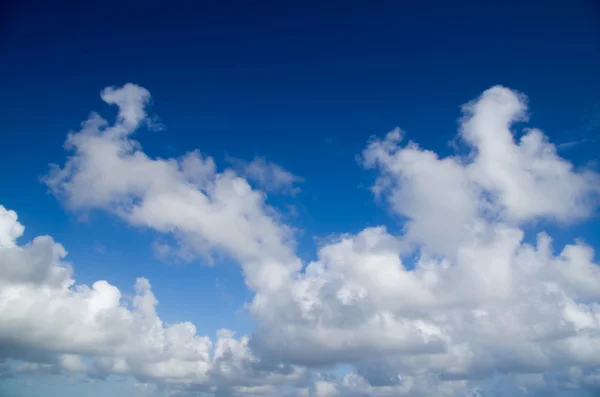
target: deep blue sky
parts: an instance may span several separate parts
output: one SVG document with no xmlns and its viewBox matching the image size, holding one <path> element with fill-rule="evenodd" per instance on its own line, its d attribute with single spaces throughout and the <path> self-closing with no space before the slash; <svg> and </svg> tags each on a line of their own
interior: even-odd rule
<svg viewBox="0 0 600 397">
<path fill-rule="evenodd" d="M 49 233 L 66 246 L 82 282 L 104 278 L 127 289 L 138 275 L 161 279 L 169 265 L 157 264 L 148 246 L 155 237 L 148 232 L 128 230 L 116 219 L 98 214 L 92 223 L 81 223 L 63 210 L 37 178 L 46 173 L 48 163 L 64 161 L 62 145 L 69 130 L 75 130 L 92 109 L 111 119 L 115 111 L 100 101 L 99 92 L 105 86 L 133 82 L 147 88 L 155 98 L 152 110 L 167 128 L 136 135 L 149 154 L 175 157 L 195 147 L 212 156 L 224 167 L 226 155 L 247 159 L 260 154 L 305 178 L 301 200 L 282 198 L 280 203 L 296 205 L 301 216 L 291 223 L 308 232 L 301 248 L 314 255 L 310 237 L 342 232 L 355 232 L 366 226 L 389 222 L 385 209 L 376 204 L 367 188 L 373 176 L 358 167 L 355 158 L 372 134 L 381 135 L 398 125 L 423 146 L 444 154 L 452 152 L 448 142 L 454 137 L 461 105 L 496 83 L 527 93 L 532 107 L 531 126 L 540 127 L 556 144 L 587 139 L 586 143 L 563 150 L 562 155 L 581 165 L 597 158 L 600 108 L 600 12 L 593 2 L 559 1 L 490 2 L 486 1 L 360 2 L 161 2 L 80 2 L 73 4 L 18 2 L 0 6 L 0 67 L 2 79 L 0 94 L 0 203 L 18 211 L 28 230 L 27 237 Z M 196 309 L 204 295 L 213 297 L 219 288 L 233 290 L 234 298 L 222 297 L 227 310 L 213 309 L 221 313 L 232 313 L 247 296 L 237 290 L 242 281 L 237 267 L 204 268 L 199 286 L 195 267 L 183 267 L 155 287 L 166 321 L 190 309 L 180 306 L 180 296 L 197 296 Z M 245 331 L 246 319 L 226 318 L 227 326 Z M 581 227 L 584 236 L 596 242 L 593 228 Z M 199 311 L 213 310 L 210 302 Z M 217 277 L 225 285 L 216 288 Z"/>
<path fill-rule="evenodd" d="M 531 125 L 542 129 L 557 143 L 588 139 L 587 143 L 564 151 L 563 155 L 580 164 L 595 159 L 598 149 L 592 119 L 598 117 L 600 98 L 600 13 L 592 2 L 556 1 L 540 6 L 540 2 L 386 2 L 257 3 L 235 2 L 162 3 L 128 2 L 119 3 L 38 4 L 16 2 L 4 7 L 1 35 L 3 83 L 0 96 L 2 149 L 3 182 L 0 191 L 5 205 L 18 209 L 30 200 L 37 204 L 21 215 L 32 233 L 51 233 L 59 239 L 72 235 L 72 228 L 86 228 L 64 214 L 36 178 L 47 171 L 47 164 L 65 158 L 61 145 L 68 131 L 76 129 L 93 109 L 108 117 L 115 112 L 98 99 L 101 88 L 131 81 L 150 89 L 154 99 L 153 109 L 167 129 L 136 136 L 151 155 L 176 156 L 197 147 L 224 165 L 225 154 L 247 159 L 259 154 L 304 177 L 302 200 L 295 202 L 302 217 L 297 221 L 313 235 L 361 230 L 366 225 L 386 222 L 387 216 L 364 187 L 372 182 L 371 175 L 356 165 L 355 157 L 372 134 L 381 135 L 398 125 L 424 147 L 449 154 L 460 106 L 493 84 L 502 84 L 528 94 L 532 108 Z M 110 240 L 99 245 L 124 244 L 122 238 L 96 228 L 86 231 Z M 82 242 L 91 237 L 81 231 Z"/>
</svg>

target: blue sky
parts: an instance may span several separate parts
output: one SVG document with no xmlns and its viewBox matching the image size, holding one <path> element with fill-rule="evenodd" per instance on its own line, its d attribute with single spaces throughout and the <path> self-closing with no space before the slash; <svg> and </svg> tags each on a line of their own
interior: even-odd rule
<svg viewBox="0 0 600 397">
<path fill-rule="evenodd" d="M 411 210 L 396 210 L 392 198 L 375 198 L 371 190 L 378 176 L 391 176 L 381 157 L 373 168 L 365 167 L 360 156 L 374 136 L 381 140 L 398 125 L 411 140 L 443 157 L 469 151 L 466 144 L 456 139 L 462 105 L 477 98 L 491 86 L 500 85 L 527 95 L 529 120 L 514 125 L 519 136 L 523 127 L 538 127 L 556 147 L 559 156 L 579 167 L 597 170 L 600 127 L 600 11 L 590 2 L 506 2 L 501 5 L 484 2 L 461 1 L 450 4 L 432 1 L 421 4 L 346 2 L 284 5 L 275 3 L 179 4 L 126 2 L 122 4 L 10 4 L 5 10 L 0 34 L 4 80 L 0 100 L 2 125 L 0 205 L 18 213 L 20 223 L 26 227 L 20 245 L 39 235 L 49 235 L 66 248 L 78 285 L 104 280 L 130 295 L 137 276 L 150 279 L 162 322 L 192 321 L 198 334 L 214 338 L 219 328 L 235 329 L 237 336 L 254 333 L 258 317 L 244 307 L 254 299 L 256 289 L 248 288 L 237 257 L 217 252 L 210 267 L 201 256 L 185 261 L 169 256 L 161 259 L 152 246 L 166 241 L 176 247 L 179 237 L 151 227 L 137 225 L 115 214 L 108 202 L 95 208 L 76 209 L 52 187 L 42 181 L 52 162 L 62 167 L 71 154 L 61 146 L 93 110 L 113 124 L 119 109 L 98 97 L 102 88 L 132 83 L 151 92 L 146 114 L 161 128 L 141 128 L 130 138 L 139 141 L 149 158 L 178 158 L 194 148 L 213 158 L 219 172 L 232 167 L 232 158 L 248 163 L 259 156 L 301 178 L 297 195 L 267 193 L 266 203 L 278 212 L 276 223 L 294 228 L 295 254 L 304 264 L 317 259 L 316 250 L 336 235 L 360 233 L 363 229 L 385 224 L 389 233 L 400 237 Z M 600 245 L 599 225 L 593 204 L 585 217 L 570 214 L 554 223 L 554 202 L 549 210 L 518 225 L 528 241 L 535 242 L 535 233 L 544 230 L 554 238 L 554 255 L 578 237 L 594 248 Z M 113 393 L 114 383 L 97 381 L 90 385 L 69 385 L 66 374 L 54 376 L 32 374 L 1 382 L 15 396 L 49 395 L 24 384 L 22 378 L 41 386 L 51 382 L 66 394 L 82 386 Z M 321 371 L 351 372 L 354 364 L 341 359 L 309 370 L 317 376 Z M 266 190 L 246 176 L 253 188 Z M 320 395 L 314 384 L 309 393 Z M 580 186 L 564 179 L 567 187 Z"/>
</svg>

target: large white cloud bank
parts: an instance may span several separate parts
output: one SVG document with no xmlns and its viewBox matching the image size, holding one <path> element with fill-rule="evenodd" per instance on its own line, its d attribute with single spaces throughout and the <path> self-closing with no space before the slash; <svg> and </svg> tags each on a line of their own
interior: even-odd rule
<svg viewBox="0 0 600 397">
<path fill-rule="evenodd" d="M 15 212 L 0 206 L 0 360 L 16 360 L 15 372 L 44 371 L 81 374 L 98 380 L 110 376 L 132 376 L 160 393 L 226 396 L 451 396 L 484 395 L 490 379 L 502 379 L 503 391 L 494 386 L 488 392 L 515 395 L 561 389 L 600 390 L 600 267 L 594 261 L 594 250 L 580 241 L 554 248 L 550 235 L 540 232 L 531 244 L 525 241 L 526 229 L 535 222 L 557 223 L 564 227 L 594 216 L 600 190 L 600 178 L 593 170 L 577 169 L 559 155 L 542 131 L 527 128 L 516 140 L 513 124 L 528 119 L 525 96 L 497 85 L 464 106 L 458 136 L 468 149 L 467 155 L 442 157 L 411 142 L 404 143 L 404 133 L 397 128 L 384 138 L 371 140 L 361 155 L 362 166 L 377 169 L 379 176 L 373 189 L 405 223 L 402 235 L 392 235 L 383 227 L 368 228 L 355 235 L 340 235 L 320 247 L 317 260 L 307 263 L 296 255 L 293 231 L 267 202 L 267 194 L 251 186 L 239 169 L 217 170 L 213 159 L 196 150 L 172 159 L 150 158 L 131 135 L 149 120 L 146 111 L 151 94 L 143 88 L 130 83 L 120 88 L 106 88 L 101 98 L 120 109 L 113 125 L 95 113 L 69 136 L 66 147 L 72 152 L 63 165 L 55 165 L 43 180 L 68 209 L 80 212 L 102 209 L 130 224 L 174 236 L 180 256 L 210 258 L 214 250 L 228 255 L 240 264 L 248 287 L 256 294 L 249 308 L 258 325 L 252 335 L 236 337 L 232 331 L 222 328 L 214 339 L 197 335 L 192 323 L 165 324 L 157 314 L 157 303 L 147 279 L 137 279 L 133 300 L 105 280 L 89 286 L 76 284 L 64 247 L 45 235 L 23 244 L 18 241 L 24 230 Z M 337 364 L 348 364 L 353 369 L 339 378 L 323 372 Z M 287 192 L 299 177 L 285 178 Z M 281 175 L 294 175 L 262 160 Z"/>
</svg>

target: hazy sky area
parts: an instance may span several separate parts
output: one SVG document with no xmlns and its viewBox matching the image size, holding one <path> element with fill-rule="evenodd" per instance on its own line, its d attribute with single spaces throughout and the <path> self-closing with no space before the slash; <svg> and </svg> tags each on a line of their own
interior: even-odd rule
<svg viewBox="0 0 600 397">
<path fill-rule="evenodd" d="M 600 73 L 600 5 L 594 1 L 554 1 L 294 2 L 10 2 L 0 5 L 0 260 L 0 396 L 13 397 L 522 397 L 600 397 Z"/>
</svg>

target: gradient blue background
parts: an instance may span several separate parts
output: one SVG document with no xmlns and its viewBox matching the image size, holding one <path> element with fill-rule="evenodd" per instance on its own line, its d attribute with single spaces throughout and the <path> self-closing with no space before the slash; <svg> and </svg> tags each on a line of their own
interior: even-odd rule
<svg viewBox="0 0 600 397">
<path fill-rule="evenodd" d="M 111 120 L 116 112 L 99 99 L 102 87 L 133 82 L 149 89 L 155 99 L 150 112 L 159 116 L 166 129 L 159 131 L 143 131 L 135 136 L 151 156 L 170 157 L 198 147 L 224 167 L 226 155 L 247 159 L 262 155 L 306 179 L 298 197 L 275 197 L 270 202 L 283 210 L 294 205 L 299 215 L 287 214 L 288 222 L 302 230 L 299 250 L 306 260 L 315 256 L 315 237 L 358 231 L 368 225 L 386 224 L 395 231 L 400 227 L 367 191 L 374 175 L 359 168 L 355 158 L 372 134 L 382 135 L 398 125 L 423 146 L 445 155 L 453 152 L 449 143 L 456 133 L 459 106 L 496 83 L 527 93 L 531 106 L 530 126 L 540 127 L 560 148 L 562 155 L 580 166 L 598 160 L 600 118 L 600 8 L 593 1 L 544 1 L 308 2 L 72 2 L 11 2 L 0 5 L 0 170 L 0 204 L 17 211 L 27 229 L 25 239 L 47 233 L 66 246 L 79 283 L 105 279 L 127 291 L 138 275 L 148 277 L 160 302 L 159 311 L 165 321 L 190 320 L 196 324 L 199 333 L 212 335 L 219 326 L 245 333 L 252 330 L 252 322 L 239 307 L 250 298 L 236 264 L 224 263 L 212 268 L 159 262 L 149 247 L 156 237 L 152 232 L 129 228 L 117 219 L 95 212 L 87 223 L 64 211 L 39 181 L 51 162 L 62 162 L 66 153 L 61 146 L 69 130 L 75 130 L 93 109 Z M 551 232 L 563 243 L 578 235 L 594 246 L 600 247 L 600 228 L 596 221 L 567 230 L 552 226 Z M 30 388 L 17 387 L 22 396 L 38 396 Z"/>
</svg>

